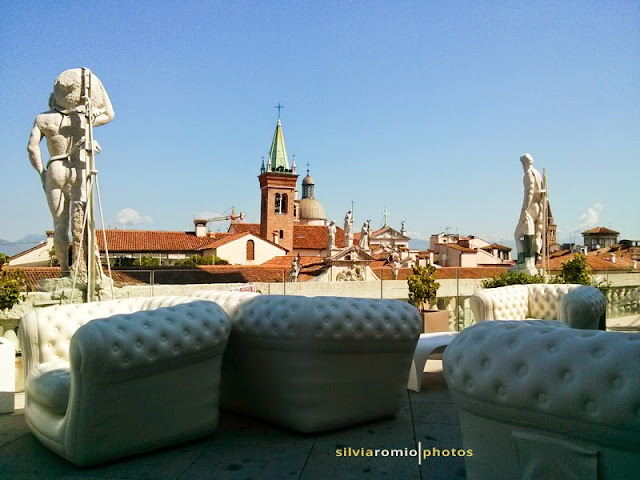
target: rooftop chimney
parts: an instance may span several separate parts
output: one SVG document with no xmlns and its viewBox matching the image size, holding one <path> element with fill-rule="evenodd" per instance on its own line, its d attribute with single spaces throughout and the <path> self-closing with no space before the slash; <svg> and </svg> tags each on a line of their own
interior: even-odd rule
<svg viewBox="0 0 640 480">
<path fill-rule="evenodd" d="M 195 236 L 198 237 L 203 237 L 207 236 L 207 221 L 202 219 L 196 219 L 194 220 L 195 228 Z"/>
</svg>

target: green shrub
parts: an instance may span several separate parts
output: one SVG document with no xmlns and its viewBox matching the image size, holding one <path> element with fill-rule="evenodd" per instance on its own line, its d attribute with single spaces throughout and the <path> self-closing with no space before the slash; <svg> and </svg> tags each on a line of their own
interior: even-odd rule
<svg viewBox="0 0 640 480">
<path fill-rule="evenodd" d="M 586 255 L 582 253 L 576 253 L 573 258 L 562 264 L 561 270 L 560 274 L 551 279 L 552 283 L 569 284 L 579 284 L 593 286 L 602 291 L 602 293 L 606 295 L 610 287 L 610 283 L 603 281 L 597 282 L 590 273 Z"/>
<path fill-rule="evenodd" d="M 0 310 L 4 310 L 9 309 L 22 301 L 24 293 L 29 290 L 23 270 L 4 270 L 4 269 L 0 271 Z"/>
<path fill-rule="evenodd" d="M 533 275 L 522 272 L 510 271 L 486 280 L 483 280 L 482 285 L 483 288 L 496 288 L 511 285 L 534 284 L 545 283 L 544 275 L 537 274 Z"/>
<path fill-rule="evenodd" d="M 408 277 L 409 298 L 409 302 L 417 308 L 421 310 L 428 308 L 435 300 L 437 295 L 437 291 L 440 285 L 435 279 L 436 268 L 430 264 L 425 267 L 415 266 L 412 268 L 413 274 Z"/>
</svg>

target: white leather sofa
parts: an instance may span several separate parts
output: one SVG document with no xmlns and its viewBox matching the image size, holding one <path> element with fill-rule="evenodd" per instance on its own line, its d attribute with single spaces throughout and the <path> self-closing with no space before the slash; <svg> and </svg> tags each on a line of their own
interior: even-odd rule
<svg viewBox="0 0 640 480">
<path fill-rule="evenodd" d="M 421 332 L 422 320 L 417 310 L 406 302 L 394 300 L 270 295 L 258 295 L 240 303 L 232 316 L 232 332 L 224 358 L 221 389 L 221 407 L 238 413 L 247 414 L 301 432 L 316 432 L 347 426 L 396 414 L 401 406 L 417 341 Z"/>
<path fill-rule="evenodd" d="M 249 300 L 261 294 L 252 292 L 233 291 L 199 290 L 189 296 L 196 298 L 215 302 L 222 307 L 231 319 L 240 305 Z"/>
<path fill-rule="evenodd" d="M 465 458 L 467 479 L 515 479 L 572 478 L 584 480 L 594 479 L 637 479 L 640 469 L 640 334 L 577 330 L 552 321 L 500 321 L 479 323 L 463 331 L 450 343 L 444 354 L 444 373 L 452 398 L 458 409 L 463 438 L 464 448 L 472 451 L 472 455 Z"/>
<path fill-rule="evenodd" d="M 58 306 L 34 310 L 22 319 L 19 330 L 25 366 L 26 386 L 25 419 L 36 437 L 50 449 L 79 466 L 86 466 L 208 435 L 217 428 L 221 360 L 230 332 L 230 321 L 225 312 L 213 302 L 186 297 L 152 297 Z"/>
<path fill-rule="evenodd" d="M 477 292 L 470 298 L 470 305 L 476 322 L 488 320 L 514 320 L 535 319 L 556 320 L 575 328 L 604 330 L 606 326 L 606 299 L 603 293 L 595 287 L 571 284 L 526 284 L 484 289 Z"/>
</svg>

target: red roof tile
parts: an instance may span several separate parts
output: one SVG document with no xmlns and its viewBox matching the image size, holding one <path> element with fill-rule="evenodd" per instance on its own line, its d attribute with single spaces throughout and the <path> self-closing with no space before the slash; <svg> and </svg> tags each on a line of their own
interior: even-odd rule
<svg viewBox="0 0 640 480">
<path fill-rule="evenodd" d="M 620 232 L 604 227 L 595 227 L 593 228 L 588 230 L 582 233 L 585 234 L 605 234 L 618 235 Z"/>
<path fill-rule="evenodd" d="M 110 252 L 165 252 L 188 251 L 195 251 L 206 245 L 210 244 L 218 239 L 223 238 L 230 234 L 224 233 L 217 233 L 197 238 L 194 232 L 166 231 L 152 231 L 148 230 L 144 231 L 130 230 L 105 230 L 108 248 Z M 98 230 L 96 234 L 100 250 L 104 251 L 104 246 L 102 230 Z"/>
</svg>

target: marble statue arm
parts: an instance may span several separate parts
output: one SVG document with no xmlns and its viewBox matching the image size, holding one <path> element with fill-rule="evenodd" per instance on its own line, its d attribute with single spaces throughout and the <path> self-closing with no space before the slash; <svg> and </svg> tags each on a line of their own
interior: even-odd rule
<svg viewBox="0 0 640 480">
<path fill-rule="evenodd" d="M 111 102 L 109 97 L 104 87 L 100 81 L 100 88 L 101 88 L 104 101 L 104 108 L 99 110 L 99 115 L 95 118 L 93 122 L 93 126 L 98 126 L 103 125 L 111 121 L 115 117 L 115 113 Z"/>
<path fill-rule="evenodd" d="M 41 175 L 42 175 L 44 169 L 41 157 L 41 153 L 39 144 L 42 139 L 42 133 L 38 125 L 37 120 L 34 122 L 34 126 L 31 132 L 27 148 L 29 156 L 30 161 L 34 169 Z"/>
</svg>

